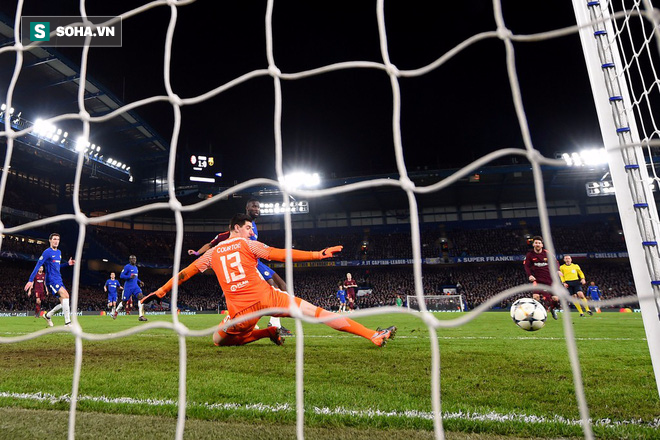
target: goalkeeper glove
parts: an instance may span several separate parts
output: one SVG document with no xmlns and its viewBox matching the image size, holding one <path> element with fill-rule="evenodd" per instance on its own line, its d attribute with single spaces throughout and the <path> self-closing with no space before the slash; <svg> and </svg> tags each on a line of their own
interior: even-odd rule
<svg viewBox="0 0 660 440">
<path fill-rule="evenodd" d="M 335 253 L 338 253 L 342 251 L 343 247 L 344 246 L 335 246 L 327 248 L 317 252 L 315 253 L 318 254 L 318 259 L 324 259 L 333 257 Z"/>
</svg>

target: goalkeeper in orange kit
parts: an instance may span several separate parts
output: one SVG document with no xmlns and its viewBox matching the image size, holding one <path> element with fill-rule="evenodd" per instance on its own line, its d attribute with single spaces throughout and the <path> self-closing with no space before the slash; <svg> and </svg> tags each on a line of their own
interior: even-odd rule
<svg viewBox="0 0 660 440">
<path fill-rule="evenodd" d="M 178 285 L 209 268 L 213 268 L 219 283 L 224 292 L 230 317 L 234 319 L 268 308 L 289 308 L 292 300 L 299 307 L 303 315 L 318 318 L 335 318 L 324 323 L 337 330 L 351 333 L 371 340 L 374 344 L 382 347 L 390 339 L 394 337 L 397 329 L 393 326 L 382 330 L 372 330 L 350 319 L 323 309 L 274 287 L 264 281 L 257 271 L 257 263 L 260 258 L 278 261 L 285 261 L 286 252 L 284 249 L 272 248 L 260 242 L 248 239 L 253 235 L 251 218 L 245 214 L 237 214 L 231 220 L 229 238 L 206 252 L 178 274 Z M 212 338 L 216 346 L 243 345 L 267 337 L 277 345 L 282 345 L 284 341 L 277 326 L 256 330 L 255 326 L 260 317 L 258 316 L 236 324 L 228 325 L 229 317 L 225 318 Z M 315 252 L 292 250 L 292 261 L 319 260 L 332 257 L 342 250 L 343 246 L 336 246 Z M 164 297 L 171 289 L 175 279 L 171 279 L 165 285 L 143 299 L 143 303 Z M 287 311 L 273 316 L 288 317 L 292 316 Z"/>
</svg>

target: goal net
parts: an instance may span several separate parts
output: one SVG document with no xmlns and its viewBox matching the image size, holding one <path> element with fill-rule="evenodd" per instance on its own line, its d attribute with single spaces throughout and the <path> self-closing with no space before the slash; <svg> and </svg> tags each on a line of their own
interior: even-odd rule
<svg viewBox="0 0 660 440">
<path fill-rule="evenodd" d="M 658 245 L 660 234 L 660 223 L 653 193 L 659 181 L 657 170 L 658 148 L 660 144 L 660 132 L 656 115 L 660 96 L 658 69 L 660 60 L 657 10 L 653 9 L 651 1 L 625 2 L 598 2 L 573 0 L 574 7 L 584 53 L 613 185 L 623 228 L 656 378 L 656 385 L 660 395 L 660 305 L 660 251 Z"/>
<path fill-rule="evenodd" d="M 406 296 L 407 307 L 409 310 L 418 311 L 425 309 L 430 312 L 442 312 L 447 311 L 456 312 L 460 312 L 464 311 L 464 300 L 462 294 L 458 294 L 454 295 L 426 295 L 423 297 L 424 307 L 420 307 L 417 296 L 411 295 Z"/>
<path fill-rule="evenodd" d="M 398 188 L 406 201 L 406 218 L 410 235 L 410 265 L 415 295 L 407 295 L 408 308 L 382 307 L 360 310 L 350 316 L 360 318 L 389 313 L 411 314 L 428 330 L 430 351 L 428 363 L 430 411 L 420 416 L 417 410 L 406 411 L 432 423 L 436 439 L 445 438 L 444 420 L 463 417 L 483 420 L 487 430 L 493 420 L 486 414 L 473 414 L 469 404 L 454 413 L 443 412 L 439 331 L 464 325 L 507 298 L 531 293 L 527 283 L 496 292 L 470 313 L 448 320 L 439 320 L 428 311 L 463 310 L 463 295 L 425 295 L 422 252 L 421 229 L 424 196 L 464 183 L 477 183 L 479 172 L 485 165 L 502 160 L 526 161 L 524 167 L 533 174 L 535 203 L 528 207 L 513 206 L 511 210 L 528 210 L 536 216 L 549 253 L 556 254 L 545 191 L 545 169 L 566 166 L 565 162 L 535 148 L 536 135 L 528 121 L 524 103 L 544 98 L 530 97 L 521 86 L 520 66 L 525 64 L 525 57 L 515 58 L 529 46 L 579 34 L 582 41 L 633 272 L 638 296 L 604 300 L 601 306 L 640 303 L 657 385 L 660 393 L 660 330 L 659 315 L 660 257 L 658 253 L 658 217 L 650 184 L 660 182 L 655 164 L 660 135 L 654 114 L 658 107 L 658 13 L 649 0 L 622 3 L 573 0 L 577 23 L 539 31 L 529 27 L 537 21 L 530 15 L 518 31 L 507 26 L 506 9 L 500 0 L 494 0 L 483 30 L 472 31 L 467 24 L 446 37 L 428 36 L 444 43 L 428 59 L 413 59 L 408 66 L 399 65 L 392 55 L 394 35 L 407 43 L 396 49 L 401 53 L 413 53 L 426 42 L 404 39 L 407 30 L 388 26 L 388 8 L 403 7 L 404 2 L 376 1 L 373 13 L 363 25 L 374 28 L 369 41 L 378 47 L 378 59 L 362 60 L 340 56 L 304 70 L 305 63 L 285 67 L 278 64 L 277 51 L 297 51 L 280 45 L 274 37 L 274 14 L 287 3 L 268 0 L 257 19 L 263 25 L 257 34 L 265 41 L 266 52 L 260 66 L 184 97 L 171 79 L 173 61 L 174 41 L 186 34 L 196 35 L 198 27 L 179 28 L 178 20 L 188 7 L 207 2 L 158 0 L 121 14 L 124 26 L 131 26 L 131 21 L 158 8 L 165 12 L 164 53 L 161 62 L 164 94 L 133 101 L 106 114 L 91 115 L 85 104 L 90 95 L 85 89 L 88 61 L 93 49 L 86 45 L 80 58 L 80 74 L 70 73 L 67 79 L 78 90 L 77 111 L 49 118 L 49 124 L 69 119 L 79 122 L 83 138 L 88 141 L 94 125 L 157 103 L 168 106 L 172 123 L 166 182 L 168 200 L 98 216 L 87 215 L 80 207 L 81 177 L 86 158 L 82 150 L 77 156 L 69 213 L 13 225 L 0 224 L 1 234 L 11 234 L 64 221 L 75 222 L 79 232 L 74 260 L 82 262 L 88 226 L 167 209 L 176 225 L 172 276 L 180 272 L 185 213 L 201 210 L 245 189 L 268 186 L 282 191 L 282 204 L 290 204 L 290 197 L 333 198 L 334 205 L 346 193 L 389 187 Z M 282 129 L 288 95 L 285 85 L 325 76 L 369 70 L 380 73 L 388 108 L 387 130 L 391 144 L 377 153 L 391 157 L 399 178 L 370 178 L 321 190 L 295 190 L 284 185 L 285 155 Z M 274 179 L 256 177 L 240 181 L 208 200 L 183 207 L 177 196 L 175 184 L 184 108 L 219 98 L 225 91 L 240 94 L 244 85 L 266 80 L 274 101 L 271 130 L 273 149 L 263 157 L 273 158 Z M 41 330 L 20 336 L 0 334 L 0 344 L 18 344 L 58 332 L 70 332 L 75 339 L 75 361 L 70 393 L 63 397 L 41 396 L 68 405 L 68 439 L 76 436 L 76 414 L 85 354 L 84 343 L 129 337 L 157 329 L 165 329 L 178 337 L 178 382 L 176 439 L 183 439 L 191 404 L 188 400 L 188 340 L 197 337 L 209 337 L 217 328 L 191 329 L 174 313 L 170 322 L 151 322 L 115 333 L 93 334 L 81 325 L 77 314 L 81 267 L 75 265 L 71 290 L 72 327 Z M 414 118 L 406 118 L 401 86 L 418 87 L 425 96 L 427 83 L 443 85 L 432 103 L 427 103 L 431 118 L 420 123 L 434 127 L 435 143 L 424 146 L 429 155 L 437 154 L 439 164 L 445 151 L 462 151 L 473 161 L 449 175 L 434 176 L 433 183 L 414 184 L 406 162 L 404 125 L 409 124 L 407 134 L 416 131 Z M 14 64 L 6 83 L 0 84 L 5 101 L 0 136 L 7 146 L 0 182 L 0 203 L 3 207 L 16 143 L 36 128 L 13 122 L 20 76 L 32 66 L 24 64 L 25 53 L 39 50 L 39 44 L 21 41 L 18 30 L 24 1 L 17 1 L 14 35 L 0 46 L 0 56 Z M 247 411 L 295 411 L 297 438 L 305 438 L 305 415 L 353 417 L 355 413 L 344 408 L 310 408 L 305 381 L 305 334 L 301 322 L 321 322 L 296 315 L 295 408 L 252 404 Z M 561 323 L 574 385 L 565 395 L 575 395 L 580 418 L 570 423 L 581 428 L 586 439 L 594 438 L 572 321 L 564 318 Z M 484 129 L 471 114 L 480 99 L 489 101 L 490 117 L 497 120 L 498 130 Z M 453 2 L 466 9 L 427 24 L 440 30 L 448 20 L 466 20 L 475 12 L 471 2 Z M 500 62 L 485 66 L 470 50 L 481 44 L 492 44 L 490 52 L 501 54 Z M 491 152 L 472 153 L 475 142 L 468 137 L 483 129 L 496 148 Z M 557 275 L 557 260 L 549 261 L 553 283 L 546 287 L 560 297 L 566 311 L 567 295 Z M 285 27 L 304 21 L 314 27 L 316 15 L 288 17 L 283 11 L 280 26 Z M 293 249 L 292 213 L 284 211 L 285 246 Z M 222 401 L 198 408 L 202 413 L 220 408 L 225 415 L 237 406 Z M 454 145 L 445 143 L 442 130 L 462 132 L 461 141 Z M 285 278 L 288 286 L 295 285 L 290 251 L 287 255 Z M 456 63 L 461 73 L 454 84 L 442 74 Z M 506 102 L 489 99 L 494 90 L 511 90 Z M 391 416 L 390 412 L 367 407 L 365 418 Z M 350 40 L 344 43 L 332 42 L 333 57 L 344 47 L 363 43 Z M 512 145 L 497 139 L 510 131 L 521 135 Z M 445 92 L 460 90 L 461 96 L 454 102 L 444 104 Z M 498 118 L 506 106 L 516 117 L 502 124 Z M 175 283 L 171 296 L 172 310 L 177 310 L 178 289 Z M 518 421 L 516 414 L 504 414 L 497 422 Z M 245 153 L 246 162 L 230 166 L 250 166 L 257 162 Z M 572 78 L 551 78 L 552 82 L 572 82 Z M 87 17 L 85 2 L 81 2 L 80 16 Z M 558 121 L 563 109 L 547 117 Z M 544 5 L 536 17 L 545 15 L 550 6 Z M 428 216 L 451 217 L 443 212 L 432 212 Z M 101 408 L 105 400 L 88 399 Z M 446 200 L 460 201 L 459 191 Z M 540 418 L 532 417 L 524 423 L 537 423 Z M 350 15 L 351 6 L 337 15 Z M 467 104 L 461 115 L 455 107 Z M 548 64 L 562 64 L 555 56 Z M 219 75 L 223 69 L 206 67 Z M 421 20 L 436 13 L 415 16 Z M 544 89 L 541 81 L 531 88 Z M 37 61 L 51 62 L 50 56 Z M 139 71 L 145 66 L 129 66 Z M 242 40 L 231 35 L 232 42 Z"/>
</svg>

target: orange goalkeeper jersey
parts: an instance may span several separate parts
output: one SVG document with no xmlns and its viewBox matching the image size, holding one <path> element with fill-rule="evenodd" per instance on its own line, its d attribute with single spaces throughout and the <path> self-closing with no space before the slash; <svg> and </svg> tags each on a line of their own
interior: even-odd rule
<svg viewBox="0 0 660 440">
<path fill-rule="evenodd" d="M 201 273 L 211 267 L 214 271 L 225 296 L 230 316 L 234 316 L 239 312 L 261 301 L 273 288 L 263 279 L 257 269 L 258 258 L 268 259 L 270 254 L 270 248 L 261 242 L 242 238 L 234 238 L 222 242 L 206 252 L 194 263 Z"/>
</svg>

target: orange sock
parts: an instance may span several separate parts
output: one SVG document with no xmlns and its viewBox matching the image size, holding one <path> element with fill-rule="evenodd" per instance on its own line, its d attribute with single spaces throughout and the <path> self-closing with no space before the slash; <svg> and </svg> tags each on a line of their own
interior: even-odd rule
<svg viewBox="0 0 660 440">
<path fill-rule="evenodd" d="M 315 316 L 320 318 L 337 317 L 337 319 L 325 322 L 323 323 L 338 331 L 347 332 L 369 339 L 377 332 L 362 325 L 357 322 L 343 316 L 328 311 L 318 307 L 316 311 Z"/>
</svg>

